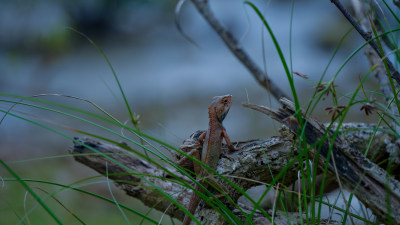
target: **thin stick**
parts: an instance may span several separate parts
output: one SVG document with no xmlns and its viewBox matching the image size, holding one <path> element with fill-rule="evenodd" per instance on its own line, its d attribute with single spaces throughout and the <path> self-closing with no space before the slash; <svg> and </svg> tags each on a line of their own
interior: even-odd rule
<svg viewBox="0 0 400 225">
<path fill-rule="evenodd" d="M 216 18 L 210 9 L 208 4 L 208 0 L 191 0 L 199 12 L 204 18 L 211 26 L 221 38 L 232 52 L 244 65 L 250 72 L 256 80 L 261 86 L 265 88 L 278 100 L 282 97 L 288 98 L 286 94 L 269 78 L 267 74 L 262 71 L 259 67 L 250 57 L 240 45 L 239 43 L 230 31 L 227 30 Z"/>
<path fill-rule="evenodd" d="M 374 40 L 371 41 L 372 36 L 370 32 L 366 32 L 361 26 L 351 15 L 343 5 L 341 4 L 339 0 L 331 0 L 331 1 L 342 13 L 346 18 L 362 37 L 365 41 L 369 41 L 369 44 L 382 59 L 384 57 L 383 56 L 380 52 L 379 48 L 377 44 Z M 398 71 L 396 70 L 391 61 L 387 58 L 385 59 L 387 62 L 388 66 L 391 73 L 392 78 L 396 80 L 399 85 L 400 85 L 400 75 Z"/>
</svg>

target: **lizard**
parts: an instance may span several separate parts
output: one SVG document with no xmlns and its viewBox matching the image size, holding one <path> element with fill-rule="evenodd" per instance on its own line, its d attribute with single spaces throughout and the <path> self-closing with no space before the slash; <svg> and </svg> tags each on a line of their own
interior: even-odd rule
<svg viewBox="0 0 400 225">
<path fill-rule="evenodd" d="M 226 144 L 230 151 L 238 151 L 232 144 L 222 123 L 229 111 L 232 101 L 232 95 L 225 95 L 223 96 L 218 96 L 214 97 L 208 109 L 209 121 L 209 125 L 208 130 L 201 134 L 198 139 L 203 145 L 201 153 L 194 151 L 188 154 L 194 156 L 209 167 L 215 170 L 217 167 L 218 161 L 221 154 L 222 142 L 224 138 Z M 193 215 L 201 199 L 194 191 L 190 201 L 188 211 Z M 210 173 L 206 169 L 201 167 L 198 163 L 193 162 L 194 166 L 194 170 L 197 175 L 198 179 L 205 178 Z M 189 225 L 191 218 L 186 214 L 183 221 L 183 225 Z M 180 160 L 176 164 L 181 165 L 189 159 L 185 157 Z M 209 184 L 205 181 L 201 181 L 201 185 L 207 188 Z M 195 190 L 201 193 L 202 189 L 197 185 L 194 186 Z"/>
</svg>

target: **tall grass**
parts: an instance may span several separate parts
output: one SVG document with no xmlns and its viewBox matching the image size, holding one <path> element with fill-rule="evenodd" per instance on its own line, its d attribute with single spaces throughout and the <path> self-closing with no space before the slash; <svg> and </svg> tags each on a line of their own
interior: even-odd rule
<svg viewBox="0 0 400 225">
<path fill-rule="evenodd" d="M 292 204 L 298 203 L 298 211 L 301 217 L 305 212 L 306 220 L 311 224 L 319 224 L 321 217 L 321 207 L 323 203 L 323 191 L 325 184 L 325 179 L 323 179 L 320 193 L 316 194 L 316 183 L 317 169 L 310 166 L 309 161 L 311 161 L 307 153 L 314 148 L 317 148 L 318 153 L 314 162 L 318 162 L 319 158 L 319 152 L 323 142 L 329 138 L 334 140 L 339 134 L 341 130 L 341 126 L 351 108 L 356 107 L 363 109 L 363 105 L 369 105 L 380 117 L 374 132 L 375 133 L 381 123 L 384 119 L 382 115 L 388 115 L 389 119 L 385 124 L 393 131 L 395 136 L 399 136 L 391 126 L 398 124 L 398 119 L 388 111 L 388 106 L 383 106 L 375 101 L 371 96 L 367 96 L 363 87 L 366 80 L 378 65 L 373 65 L 361 79 L 359 84 L 351 93 L 345 94 L 341 94 L 336 90 L 335 79 L 339 76 L 342 69 L 353 57 L 357 53 L 367 45 L 371 41 L 376 41 L 380 49 L 380 53 L 386 57 L 395 54 L 396 58 L 395 64 L 399 66 L 398 47 L 398 33 L 394 34 L 400 29 L 393 29 L 389 26 L 385 16 L 386 28 L 381 34 L 377 33 L 374 25 L 372 24 L 375 37 L 364 43 L 351 54 L 337 71 L 333 79 L 327 82 L 323 82 L 327 70 L 334 56 L 341 46 L 342 42 L 353 29 L 348 30 L 338 44 L 324 72 L 316 84 L 316 88 L 314 94 L 303 108 L 306 109 L 304 117 L 299 112 L 300 108 L 293 80 L 292 71 L 289 71 L 287 66 L 286 61 L 279 44 L 265 18 L 257 7 L 251 2 L 245 1 L 255 12 L 264 24 L 272 39 L 286 73 L 287 79 L 290 85 L 297 112 L 295 116 L 298 122 L 300 127 L 303 127 L 297 135 L 297 148 L 302 156 L 295 159 L 299 162 L 301 175 L 302 187 L 303 192 L 299 194 L 298 202 L 293 201 Z M 328 94 L 334 105 L 327 108 L 332 115 L 328 128 L 329 130 L 333 124 L 338 121 L 333 136 L 326 136 L 316 143 L 310 146 L 304 143 L 306 133 L 304 133 L 306 118 L 312 115 L 317 105 L 324 101 Z M 343 214 L 343 219 L 342 223 L 345 224 L 350 213 L 349 209 L 354 193 L 353 191 L 348 200 L 342 199 L 347 203 L 345 208 L 340 210 Z M 385 55 L 382 45 L 379 38 L 389 36 L 391 41 L 388 45 L 391 47 L 389 55 Z M 390 75 L 388 76 L 393 95 L 396 96 L 399 90 Z M 327 169 L 330 153 L 328 153 L 325 166 L 322 172 L 324 178 L 327 178 Z M 384 2 L 391 14 L 396 20 L 398 25 L 400 24 L 396 15 L 384 0 Z M 367 217 L 363 218 L 356 216 L 355 218 L 362 220 L 367 223 L 376 223 Z M 399 111 L 398 98 L 391 98 L 390 103 L 394 102 Z M 387 74 L 391 74 L 385 60 L 383 60 Z M 272 186 L 279 182 L 274 180 L 266 191 L 268 192 Z M 369 149 L 371 140 L 364 151 L 366 155 Z M 344 189 L 338 180 L 341 191 Z M 351 223 L 354 224 L 352 217 L 350 217 Z M 370 95 L 376 92 L 369 91 Z M 390 213 L 390 205 L 388 205 L 388 210 Z M 383 96 L 389 99 L 390 96 Z M 364 94 L 360 96 L 360 91 Z M 386 221 L 391 224 L 391 220 Z M 331 144 L 330 152 L 333 146 Z"/>
<path fill-rule="evenodd" d="M 92 150 L 94 154 L 99 154 L 147 182 L 149 188 L 153 188 L 186 213 L 190 214 L 186 208 L 141 174 L 138 174 L 119 162 L 74 138 L 70 133 L 89 136 L 122 147 L 161 169 L 172 178 L 186 187 L 193 189 L 193 184 L 185 181 L 165 168 L 167 165 L 175 168 L 204 190 L 203 192 L 193 191 L 217 211 L 231 224 L 243 224 L 242 220 L 217 198 L 186 170 L 172 163 L 164 152 L 164 147 L 186 156 L 210 171 L 240 192 L 254 205 L 254 210 L 249 214 L 244 213 L 237 205 L 220 187 L 214 187 L 224 195 L 246 218 L 244 224 L 252 224 L 252 217 L 258 209 L 270 222 L 274 219 L 260 206 L 263 198 L 268 192 L 273 191 L 272 187 L 280 187 L 286 176 L 287 171 L 292 165 L 297 164 L 302 188 L 301 192 L 295 191 L 291 198 L 286 197 L 291 193 L 287 188 L 279 188 L 274 210 L 280 209 L 288 216 L 290 212 L 285 203 L 288 199 L 300 216 L 306 215 L 305 224 L 318 224 L 321 220 L 322 205 L 327 205 L 343 215 L 342 223 L 357 220 L 370 224 L 376 224 L 368 215 L 356 215 L 349 210 L 354 195 L 352 191 L 345 208 L 339 207 L 324 200 L 323 191 L 328 173 L 327 162 L 321 172 L 313 162 L 318 162 L 319 153 L 315 159 L 309 158 L 309 152 L 314 150 L 319 151 L 324 141 L 335 138 L 342 132 L 341 127 L 349 112 L 353 108 L 359 109 L 368 104 L 379 117 L 378 125 L 384 123 L 397 137 L 399 136 L 392 124 L 399 125 L 397 117 L 389 112 L 387 103 L 373 100 L 376 91 L 364 90 L 364 83 L 378 65 L 372 66 L 362 77 L 358 85 L 350 93 L 342 94 L 335 85 L 335 81 L 343 69 L 369 42 L 365 42 L 352 52 L 337 70 L 333 78 L 325 82 L 325 76 L 332 61 L 344 41 L 353 30 L 346 31 L 334 51 L 318 81 L 315 81 L 315 90 L 311 98 L 305 103 L 300 103 L 292 69 L 292 56 L 289 64 L 277 38 L 269 23 L 254 3 L 245 0 L 244 4 L 252 9 L 262 22 L 271 38 L 284 70 L 296 108 L 294 118 L 299 124 L 301 128 L 297 134 L 297 141 L 292 148 L 298 149 L 298 153 L 285 169 L 276 175 L 259 199 L 253 199 L 243 190 L 208 166 L 171 145 L 141 131 L 139 125 L 139 118 L 132 109 L 134 108 L 129 104 L 122 85 L 110 61 L 100 47 L 84 34 L 80 33 L 100 52 L 111 71 L 125 105 L 125 109 L 131 123 L 126 125 L 94 102 L 78 97 L 56 94 L 39 95 L 31 97 L 0 93 L 0 102 L 13 106 L 0 108 L 3 115 L 0 124 L 5 118 L 13 117 L 74 142 Z M 16 183 L 34 198 L 25 201 L 14 199 L 4 199 L 5 205 L 0 207 L 0 214 L 14 214 L 19 224 L 30 224 L 30 220 L 39 208 L 43 209 L 47 218 L 51 218 L 56 224 L 68 224 L 68 220 L 81 224 L 87 224 L 86 216 L 79 213 L 79 209 L 71 209 L 59 196 L 64 192 L 71 191 L 80 193 L 88 197 L 97 199 L 100 203 L 114 205 L 124 223 L 133 224 L 132 215 L 142 218 L 140 224 L 156 224 L 161 223 L 147 214 L 153 209 L 145 213 L 120 202 L 113 194 L 109 179 L 98 181 L 99 176 L 94 176 L 68 184 L 54 181 L 24 178 L 13 167 L 20 163 L 72 157 L 70 155 L 53 156 L 36 158 L 15 162 L 8 162 L 0 159 L 0 165 L 9 173 L 0 173 L 1 179 L 5 187 Z M 312 116 L 317 106 L 324 100 L 331 101 L 328 130 L 336 123 L 336 127 L 332 136 L 325 135 L 322 139 L 310 145 L 305 142 L 307 117 Z M 389 51 L 391 55 L 387 55 L 399 65 L 400 59 L 398 48 L 398 29 L 390 28 L 388 21 L 379 21 L 381 28 L 387 28 L 380 35 L 373 25 L 374 35 L 383 56 L 384 50 L 380 37 L 386 36 L 390 47 Z M 78 129 L 62 123 L 13 109 L 16 105 L 48 112 L 61 117 L 66 117 L 95 128 L 109 135 L 95 133 L 82 129 Z M 75 101 L 88 103 L 96 112 L 82 109 L 72 106 L 42 99 L 47 96 L 71 99 Z M 99 183 L 108 185 L 110 198 L 84 189 L 85 187 Z M 399 91 L 398 86 L 389 76 L 393 96 L 397 96 Z M 323 175 L 321 192 L 317 193 L 316 176 Z M 395 12 L 383 1 L 390 12 L 390 16 L 400 25 L 400 21 Z M 394 103 L 400 114 L 400 104 L 396 97 L 387 102 Z M 62 205 L 62 210 L 72 218 L 66 219 L 57 207 Z M 51 191 L 36 191 L 39 184 Z M 133 147 L 120 144 L 116 139 L 123 140 Z M 367 154 L 371 142 L 362 150 Z M 294 0 L 291 12 L 291 24 L 293 19 Z M 190 215 L 196 223 L 201 224 L 194 216 Z M 127 135 L 121 134 L 120 129 L 127 131 Z M 388 73 L 386 60 L 382 60 Z M 301 114 L 301 109 L 305 109 L 305 115 Z M 136 139 L 128 137 L 132 134 Z M 393 223 L 388 219 L 387 224 Z M 7 195 L 2 193 L 0 197 Z"/>
</svg>

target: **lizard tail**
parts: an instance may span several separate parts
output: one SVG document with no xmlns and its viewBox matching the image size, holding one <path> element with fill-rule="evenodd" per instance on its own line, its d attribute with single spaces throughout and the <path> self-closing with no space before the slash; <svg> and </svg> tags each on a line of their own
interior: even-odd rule
<svg viewBox="0 0 400 225">
<path fill-rule="evenodd" d="M 201 198 L 194 192 L 190 200 L 190 204 L 188 210 L 193 216 L 194 214 L 196 209 L 199 203 Z M 191 221 L 192 220 L 190 216 L 186 214 L 183 221 L 183 225 L 189 225 Z M 196 188 L 197 190 L 197 187 Z"/>
</svg>

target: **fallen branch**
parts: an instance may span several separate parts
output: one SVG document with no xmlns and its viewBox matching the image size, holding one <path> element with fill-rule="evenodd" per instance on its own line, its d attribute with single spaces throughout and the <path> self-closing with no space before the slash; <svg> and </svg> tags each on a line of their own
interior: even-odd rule
<svg viewBox="0 0 400 225">
<path fill-rule="evenodd" d="M 171 216 L 182 220 L 184 216 L 183 212 L 160 192 L 157 187 L 180 204 L 188 206 L 192 191 L 177 183 L 172 174 L 176 175 L 184 180 L 188 180 L 185 176 L 180 174 L 176 169 L 172 168 L 164 170 L 154 165 L 149 163 L 144 159 L 136 157 L 129 151 L 123 148 L 113 145 L 88 139 L 82 139 L 76 138 L 75 144 L 70 150 L 76 160 L 104 175 L 108 174 L 109 178 L 114 180 L 117 186 L 123 190 L 129 195 L 138 199 L 148 206 L 163 212 Z M 219 162 L 218 173 L 225 176 L 241 189 L 245 190 L 257 185 L 270 183 L 275 175 L 286 167 L 292 156 L 294 156 L 292 148 L 292 141 L 282 137 L 273 137 L 263 140 L 257 140 L 237 143 L 243 150 L 222 156 Z M 211 209 L 204 204 L 200 204 L 196 214 L 203 224 L 207 224 L 211 221 L 223 221 L 221 216 L 216 211 Z M 287 184 L 293 183 L 296 178 L 296 163 L 288 169 Z M 263 215 L 257 211 L 254 215 L 253 220 L 262 222 L 256 224 L 269 224 Z M 230 197 L 236 202 L 241 195 L 239 190 L 228 188 Z M 276 216 L 276 224 L 287 224 L 288 220 L 285 215 L 280 214 Z M 296 213 L 289 216 L 293 225 L 300 220 Z M 239 218 L 246 219 L 240 210 L 231 208 Z M 186 143 L 192 143 L 197 140 L 187 140 Z M 272 171 L 268 171 L 267 163 L 270 167 Z M 206 213 L 207 217 L 200 217 Z"/>
</svg>

